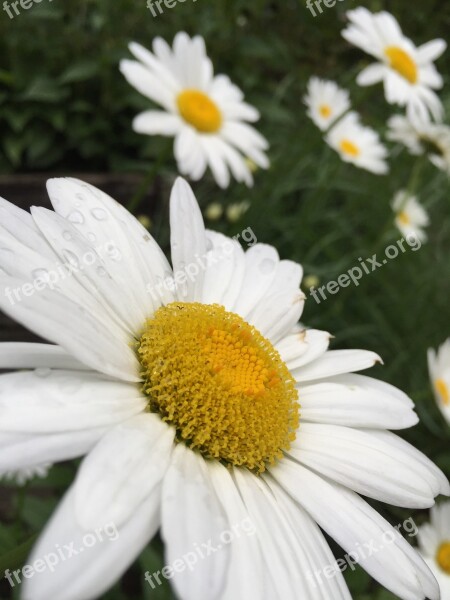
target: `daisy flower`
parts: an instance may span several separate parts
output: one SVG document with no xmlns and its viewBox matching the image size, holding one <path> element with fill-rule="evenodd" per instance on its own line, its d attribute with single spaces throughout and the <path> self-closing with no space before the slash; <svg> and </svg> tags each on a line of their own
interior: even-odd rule
<svg viewBox="0 0 450 600">
<path fill-rule="evenodd" d="M 308 82 L 307 93 L 304 98 L 304 102 L 308 108 L 307 113 L 311 120 L 318 126 L 320 130 L 324 131 L 350 108 L 349 92 L 340 88 L 335 82 L 320 79 L 316 77 L 312 77 Z"/>
<path fill-rule="evenodd" d="M 212 63 L 206 54 L 205 43 L 201 36 L 190 38 L 185 32 L 180 32 L 175 37 L 172 49 L 163 39 L 156 37 L 153 42 L 153 53 L 136 43 L 131 43 L 129 49 L 137 60 L 121 60 L 120 69 L 128 82 L 142 94 L 163 108 L 163 110 L 148 110 L 138 115 L 133 122 L 135 132 L 148 135 L 161 135 L 175 138 L 174 152 L 180 173 L 194 180 L 200 180 L 209 166 L 218 185 L 223 188 L 229 187 L 230 173 L 238 182 L 244 182 L 250 187 L 253 183 L 253 176 L 246 159 L 251 159 L 257 166 L 265 169 L 270 166 L 265 151 L 269 147 L 266 139 L 249 124 L 259 119 L 259 113 L 255 108 L 244 102 L 244 96 L 241 90 L 224 75 L 214 75 Z"/>
<path fill-rule="evenodd" d="M 438 124 L 416 118 L 413 123 L 409 118 L 401 115 L 394 115 L 388 121 L 388 126 L 387 139 L 400 143 L 404 145 L 412 155 L 421 155 L 426 154 L 431 162 L 439 169 L 450 175 L 450 127 L 445 124 Z"/>
<path fill-rule="evenodd" d="M 41 462 L 54 462 L 87 454 L 75 479 L 26 562 L 30 564 L 68 542 L 84 551 L 58 564 L 53 573 L 37 572 L 24 582 L 22 600 L 88 600 L 99 597 L 123 574 L 160 528 L 168 566 L 208 540 L 216 549 L 192 568 L 176 573 L 170 580 L 180 600 L 307 598 L 346 600 L 351 598 L 340 570 L 317 583 L 313 576 L 335 562 L 320 527 L 349 552 L 369 542 L 385 546 L 384 551 L 360 558 L 362 567 L 401 599 L 438 600 L 437 584 L 425 564 L 407 541 L 359 495 L 410 508 L 432 507 L 435 495 L 450 493 L 450 485 L 441 471 L 420 452 L 392 432 L 418 423 L 410 398 L 389 384 L 355 373 L 381 361 L 377 355 L 365 350 L 328 350 L 330 334 L 297 326 L 305 298 L 300 291 L 302 266 L 280 258 L 275 248 L 258 242 L 245 252 L 237 241 L 205 229 L 199 207 L 188 184 L 178 179 L 172 191 L 170 210 L 172 267 L 152 237 L 131 214 L 98 189 L 74 179 L 56 179 L 47 184 L 54 211 L 33 207 L 31 215 L 5 201 L 1 202 L 0 305 L 5 312 L 54 344 L 0 344 L 0 368 L 21 370 L 0 376 L 0 470 L 20 469 Z M 118 535 L 114 543 L 82 544 L 87 532 L 97 531 L 114 522 Z M 254 523 L 254 536 L 241 536 L 225 546 L 217 541 L 245 519 Z M 71 277 L 63 277 L 62 263 L 71 265 Z"/>
<path fill-rule="evenodd" d="M 389 103 L 407 107 L 409 116 L 428 120 L 430 115 L 436 120 L 442 120 L 443 107 L 434 90 L 442 88 L 443 82 L 441 75 L 437 71 L 433 62 L 442 55 L 446 48 L 446 42 L 441 39 L 436 39 L 417 47 L 411 40 L 404 36 L 396 19 L 389 13 L 384 11 L 374 14 L 362 6 L 347 13 L 350 23 L 342 33 L 346 40 L 376 58 L 378 62 L 367 67 L 359 74 L 357 81 L 359 85 L 366 86 L 383 81 L 386 99 Z"/>
<path fill-rule="evenodd" d="M 406 190 L 402 190 L 396 193 L 392 202 L 392 208 L 395 213 L 395 224 L 404 237 L 412 236 L 423 242 L 428 238 L 424 230 L 429 223 L 429 218 L 427 212 L 419 202 L 416 197 L 411 195 Z"/>
<path fill-rule="evenodd" d="M 441 593 L 441 600 L 450 600 L 450 502 L 447 501 L 435 506 L 431 510 L 431 522 L 426 524 L 419 528 L 419 542 L 421 555 L 432 571 L 439 584 Z"/>
<path fill-rule="evenodd" d="M 428 349 L 428 361 L 429 373 L 435 395 L 436 401 L 445 419 L 450 425 L 450 337 L 440 347 L 436 353 L 433 349 Z"/>
<path fill-rule="evenodd" d="M 377 133 L 372 129 L 361 124 L 359 119 L 359 115 L 355 112 L 350 112 L 334 125 L 326 135 L 325 140 L 340 156 L 343 161 L 377 174 L 384 174 L 388 172 L 388 166 L 385 160 L 388 154 L 387 150 L 381 142 Z"/>
<path fill-rule="evenodd" d="M 14 481 L 17 485 L 22 486 L 26 484 L 29 481 L 36 477 L 43 478 L 47 477 L 48 472 L 52 465 L 48 463 L 44 465 L 38 465 L 27 468 L 21 469 L 14 471 L 5 472 L 3 475 L 4 479 Z"/>
</svg>

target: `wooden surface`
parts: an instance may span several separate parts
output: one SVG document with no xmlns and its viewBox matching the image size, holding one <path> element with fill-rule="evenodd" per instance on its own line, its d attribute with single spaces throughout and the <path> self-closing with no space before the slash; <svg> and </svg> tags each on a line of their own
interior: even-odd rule
<svg viewBox="0 0 450 600">
<path fill-rule="evenodd" d="M 52 208 L 46 191 L 45 183 L 50 177 L 61 176 L 53 174 L 29 174 L 25 175 L 0 176 L 0 196 L 28 211 L 32 205 Z M 87 182 L 101 189 L 122 204 L 126 205 L 139 187 L 143 176 L 127 174 L 70 174 L 71 177 L 75 177 Z M 0 342 L 11 341 L 42 341 L 36 336 L 7 317 L 0 310 Z M 154 186 L 143 200 L 140 211 L 144 214 L 151 214 L 155 199 L 159 191 L 158 186 Z"/>
</svg>

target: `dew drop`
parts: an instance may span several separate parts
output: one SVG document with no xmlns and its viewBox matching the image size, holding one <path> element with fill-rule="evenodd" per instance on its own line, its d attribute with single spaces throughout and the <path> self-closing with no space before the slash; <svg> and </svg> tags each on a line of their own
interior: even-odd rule
<svg viewBox="0 0 450 600">
<path fill-rule="evenodd" d="M 265 259 L 259 264 L 259 269 L 261 273 L 266 275 L 271 273 L 275 268 L 276 264 L 274 260 L 270 259 Z"/>
<path fill-rule="evenodd" d="M 91 212 L 95 219 L 102 221 L 106 220 L 108 217 L 107 211 L 102 208 L 93 208 Z"/>
<path fill-rule="evenodd" d="M 87 239 L 91 242 L 95 242 L 96 240 L 96 235 L 94 233 L 90 232 L 88 232 L 87 235 Z"/>
<path fill-rule="evenodd" d="M 34 279 L 42 279 L 47 282 L 49 275 L 49 274 L 47 270 L 42 268 L 37 268 L 39 269 L 35 269 L 32 271 L 32 275 Z"/>
<path fill-rule="evenodd" d="M 80 224 L 84 223 L 84 218 L 80 211 L 74 211 L 68 215 L 68 220 L 72 223 L 76 224 Z"/>
<path fill-rule="evenodd" d="M 50 368 L 39 368 L 35 369 L 34 373 L 37 377 L 44 378 L 45 378 L 51 375 L 51 371 L 52 372 Z"/>
<path fill-rule="evenodd" d="M 107 276 L 107 272 L 105 268 L 101 266 L 98 266 L 96 270 L 97 274 L 101 277 L 103 277 Z"/>
<path fill-rule="evenodd" d="M 63 237 L 66 241 L 70 241 L 73 237 L 72 233 L 69 231 L 64 231 L 63 233 Z"/>
<path fill-rule="evenodd" d="M 77 257 L 72 251 L 65 249 L 62 253 L 64 258 L 68 264 L 69 263 L 74 267 L 79 267 L 79 261 Z"/>
</svg>

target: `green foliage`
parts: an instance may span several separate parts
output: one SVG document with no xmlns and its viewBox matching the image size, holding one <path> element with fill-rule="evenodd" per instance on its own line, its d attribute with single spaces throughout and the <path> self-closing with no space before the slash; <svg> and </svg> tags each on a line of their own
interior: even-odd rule
<svg viewBox="0 0 450 600">
<path fill-rule="evenodd" d="M 217 72 L 225 72 L 244 90 L 248 101 L 261 109 L 260 129 L 270 142 L 271 170 L 257 173 L 255 187 L 249 190 L 235 183 L 222 193 L 209 177 L 193 186 L 203 209 L 214 200 L 225 206 L 248 199 L 252 207 L 237 224 L 224 220 L 209 225 L 231 235 L 251 226 L 259 241 L 276 245 L 282 257 L 302 262 L 306 275 L 315 275 L 324 285 L 377 252 L 381 257 L 386 246 L 403 237 L 393 228 L 390 201 L 396 191 L 411 184 L 417 165 L 405 152 L 394 146 L 390 176 L 378 177 L 344 164 L 323 142 L 321 134 L 306 117 L 302 99 L 310 75 L 329 77 L 351 90 L 353 104 L 361 113 L 365 123 L 382 129 L 393 108 L 386 104 L 380 86 L 363 90 L 354 84 L 355 76 L 368 59 L 341 39 L 345 11 L 359 3 L 343 0 L 314 19 L 301 0 L 268 1 L 264 0 L 186 0 L 155 19 L 142 1 L 45 0 L 11 21 L 3 11 L 0 18 L 0 171 L 14 173 L 33 171 L 148 171 L 157 161 L 164 141 L 135 134 L 130 127 L 133 116 L 151 105 L 125 82 L 117 67 L 120 59 L 129 56 L 126 43 L 135 39 L 148 47 L 156 34 L 171 40 L 178 29 L 203 35 Z M 427 371 L 426 350 L 437 346 L 450 335 L 449 272 L 450 244 L 449 181 L 443 174 L 427 163 L 414 190 L 430 213 L 429 242 L 416 252 L 409 250 L 361 280 L 360 286 L 344 288 L 318 305 L 311 297 L 306 304 L 303 323 L 335 334 L 334 348 L 358 347 L 374 350 L 382 356 L 386 366 L 373 369 L 373 374 L 405 390 L 416 402 L 421 423 L 404 435 L 450 475 L 449 430 L 434 402 Z M 0 530 L 0 547 L 8 560 L 30 537 L 41 530 L 56 503 L 74 476 L 74 465 L 55 467 L 48 479 L 34 482 L 25 492 L 23 502 L 12 501 Z M 442 0 L 415 3 L 413 11 L 409 0 L 373 1 L 363 5 L 390 10 L 399 20 L 405 33 L 419 43 L 445 36 L 450 25 L 450 5 Z M 172 598 L 168 585 L 152 592 L 143 581 L 143 572 L 157 570 L 164 564 L 159 540 L 146 549 L 127 578 L 104 597 L 110 600 L 141 598 L 159 600 Z M 175 163 L 171 157 L 163 169 L 161 203 L 152 208 L 153 234 L 167 246 L 167 194 Z M 393 597 L 360 570 L 345 574 L 355 600 L 389 600 Z M 394 525 L 412 516 L 418 525 L 428 517 L 425 512 L 384 508 L 384 514 Z M 449 72 L 449 51 L 437 65 L 445 77 Z M 450 88 L 447 76 L 442 101 L 450 110 Z"/>
</svg>

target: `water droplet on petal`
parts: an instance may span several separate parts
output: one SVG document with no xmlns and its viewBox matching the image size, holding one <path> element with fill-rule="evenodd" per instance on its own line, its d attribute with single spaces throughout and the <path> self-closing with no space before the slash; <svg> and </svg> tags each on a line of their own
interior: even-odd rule
<svg viewBox="0 0 450 600">
<path fill-rule="evenodd" d="M 100 220 L 98 221 L 106 220 L 108 217 L 108 213 L 102 208 L 93 208 L 91 212 L 95 219 Z"/>
<path fill-rule="evenodd" d="M 64 231 L 63 233 L 63 237 L 66 241 L 70 241 L 73 237 L 72 233 L 69 231 Z"/>
<path fill-rule="evenodd" d="M 87 239 L 91 242 L 95 242 L 96 240 L 96 235 L 94 233 L 90 232 L 88 232 L 87 235 Z"/>
<path fill-rule="evenodd" d="M 67 216 L 68 220 L 72 223 L 76 224 L 80 224 L 84 223 L 84 218 L 80 211 L 74 211 Z"/>
<path fill-rule="evenodd" d="M 79 266 L 79 261 L 77 257 L 72 251 L 65 249 L 62 253 L 65 260 L 68 263 L 74 267 L 78 268 Z"/>
<path fill-rule="evenodd" d="M 32 271 L 32 275 L 34 279 L 42 279 L 45 281 L 47 281 L 49 277 L 49 274 L 47 270 L 42 268 L 37 268 L 39 269 L 35 269 Z"/>
<path fill-rule="evenodd" d="M 270 259 L 265 259 L 259 264 L 259 269 L 261 273 L 266 275 L 271 273 L 275 268 L 276 264 L 274 260 Z"/>
<path fill-rule="evenodd" d="M 36 368 L 34 372 L 35 375 L 41 378 L 45 378 L 51 375 L 51 371 L 52 372 L 50 368 Z"/>
<path fill-rule="evenodd" d="M 107 276 L 107 272 L 105 268 L 100 266 L 96 269 L 97 274 L 101 277 L 103 277 Z"/>
<path fill-rule="evenodd" d="M 211 240 L 209 239 L 207 239 L 206 242 L 206 251 L 208 252 L 212 250 L 213 248 L 213 244 Z"/>
</svg>

